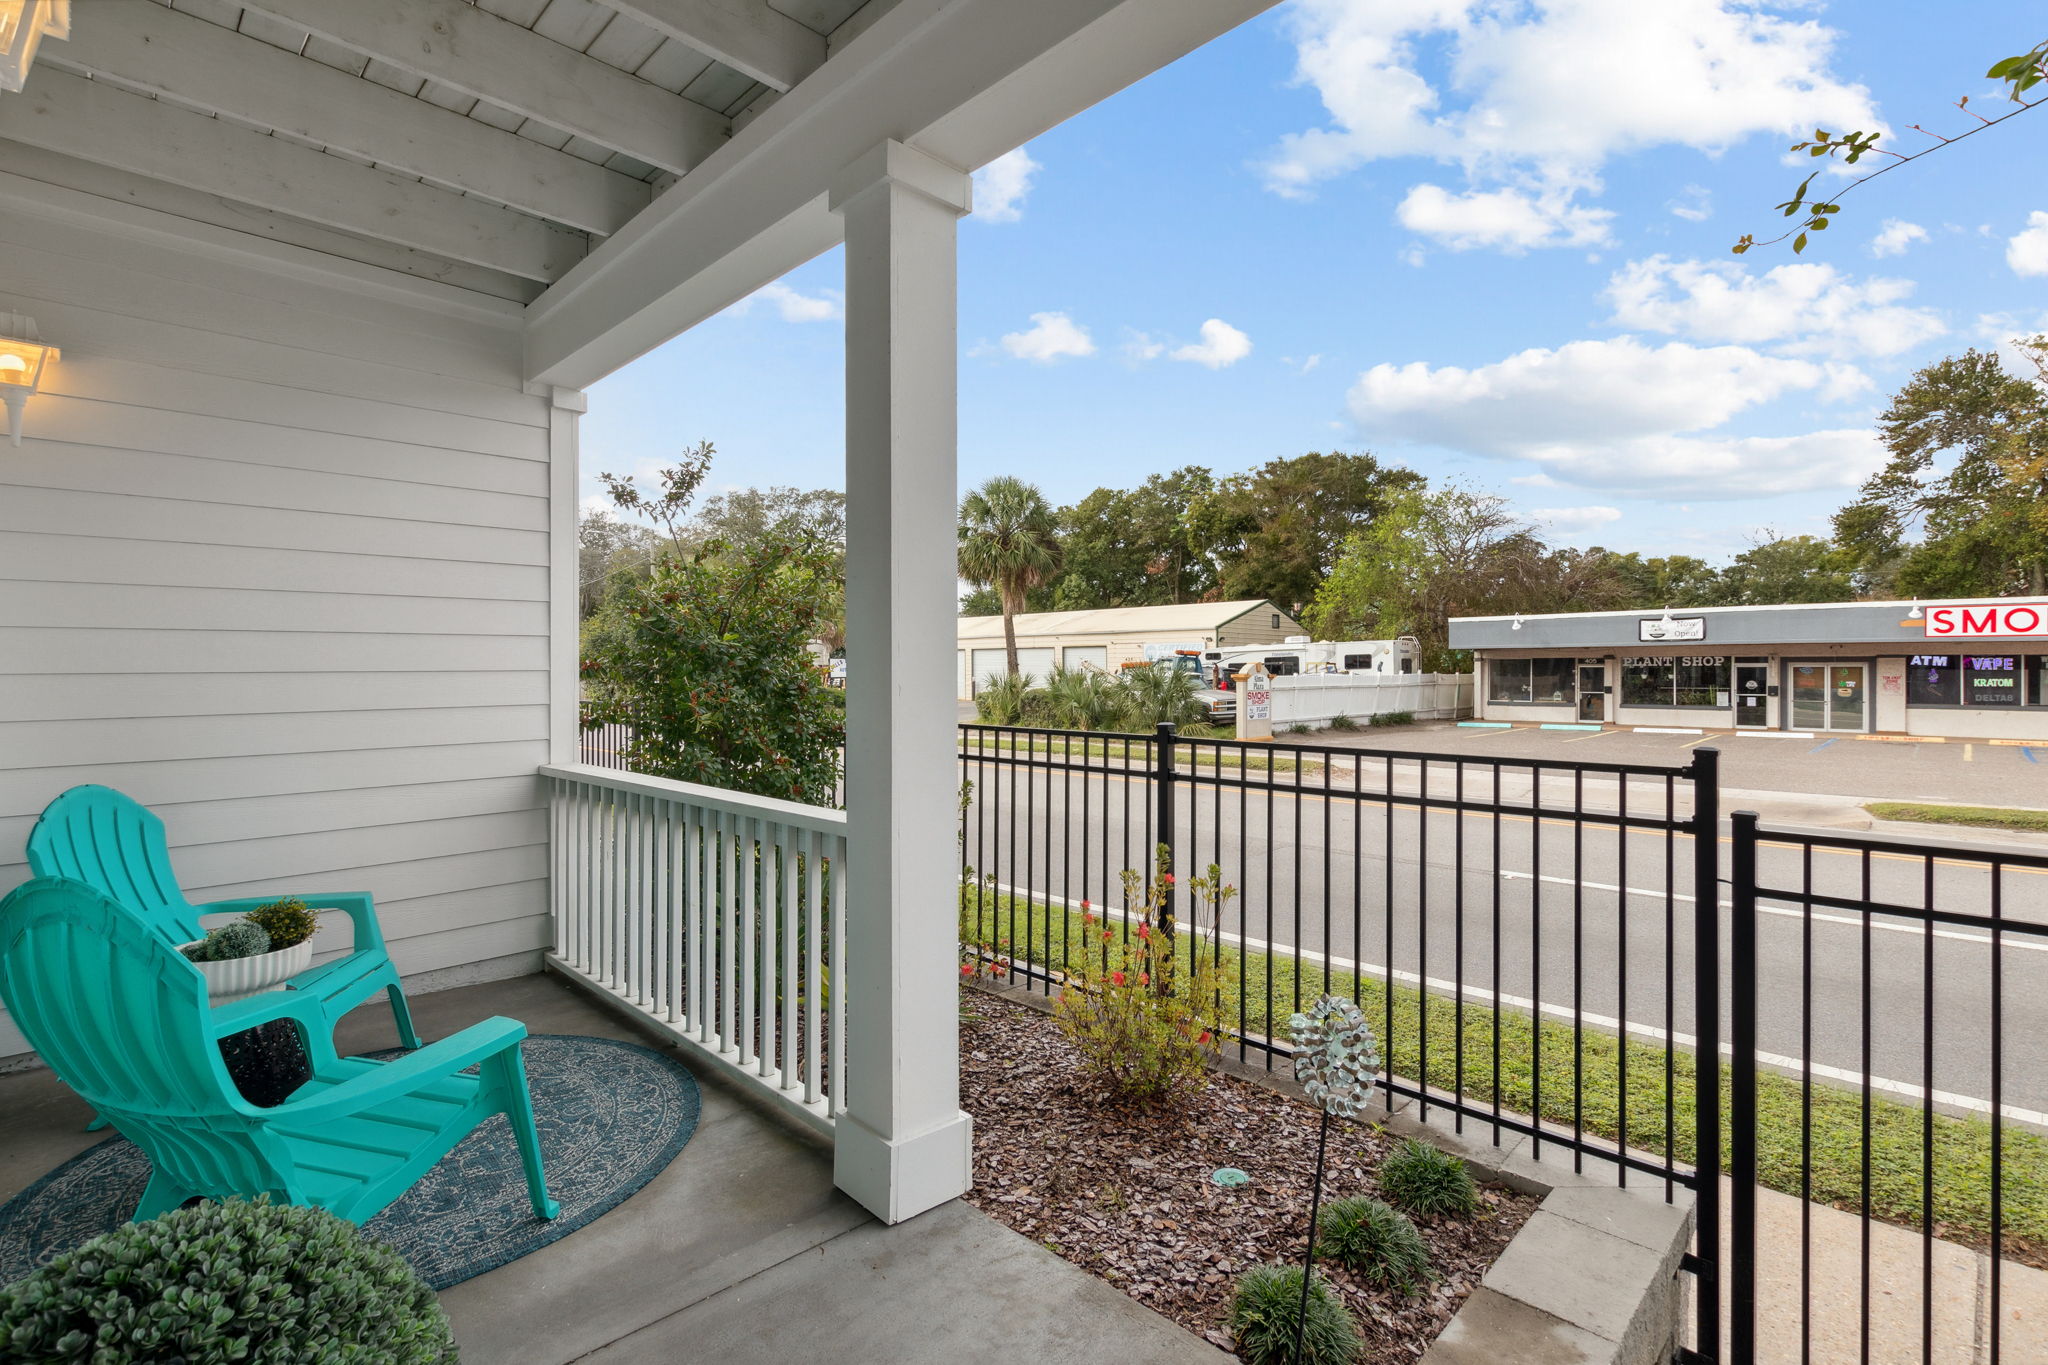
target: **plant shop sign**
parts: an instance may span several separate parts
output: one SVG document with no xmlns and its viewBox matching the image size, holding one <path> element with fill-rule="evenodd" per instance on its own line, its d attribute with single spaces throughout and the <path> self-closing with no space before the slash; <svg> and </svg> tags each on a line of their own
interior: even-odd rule
<svg viewBox="0 0 2048 1365">
<path fill-rule="evenodd" d="M 1928 638 L 2048 638 L 2048 605 L 2002 602 L 1987 602 L 1928 608 L 1925 613 L 1924 632 Z"/>
</svg>

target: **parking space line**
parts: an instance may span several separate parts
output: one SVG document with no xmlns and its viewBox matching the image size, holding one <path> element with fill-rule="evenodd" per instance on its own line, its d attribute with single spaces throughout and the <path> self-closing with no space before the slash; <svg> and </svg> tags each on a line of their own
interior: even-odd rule
<svg viewBox="0 0 2048 1365">
<path fill-rule="evenodd" d="M 1824 741 L 1810 749 L 1808 753 L 1817 753 L 1826 748 L 1838 742 L 1839 737 L 1835 737 Z"/>
<path fill-rule="evenodd" d="M 1603 738 L 1620 733 L 1620 731 L 1596 731 L 1592 733 L 1577 736 L 1559 741 L 1563 743 L 1574 743 Z"/>
<path fill-rule="evenodd" d="M 1970 762 L 1974 761 L 1974 744 L 1970 743 L 1965 743 L 1964 748 L 1963 757 L 1965 762 Z"/>
<path fill-rule="evenodd" d="M 2038 763 L 2039 761 L 2034 748 L 2030 746 L 2022 746 L 2021 751 L 2029 763 Z"/>
<path fill-rule="evenodd" d="M 1680 747 L 1691 748 L 1704 744 L 1717 737 L 1712 734 L 1705 734 L 1701 738 L 1689 741 Z"/>
</svg>

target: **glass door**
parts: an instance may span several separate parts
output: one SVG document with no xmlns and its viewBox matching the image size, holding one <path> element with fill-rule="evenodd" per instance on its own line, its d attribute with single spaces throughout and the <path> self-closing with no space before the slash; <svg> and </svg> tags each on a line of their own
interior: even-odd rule
<svg viewBox="0 0 2048 1365">
<path fill-rule="evenodd" d="M 1867 666 L 1860 664 L 1797 664 L 1791 669 L 1791 729 L 1865 732 L 1868 707 Z"/>
</svg>

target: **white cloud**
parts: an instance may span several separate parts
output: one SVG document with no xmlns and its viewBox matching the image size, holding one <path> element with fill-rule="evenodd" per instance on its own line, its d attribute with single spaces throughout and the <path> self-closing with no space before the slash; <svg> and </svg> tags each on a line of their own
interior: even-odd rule
<svg viewBox="0 0 2048 1365">
<path fill-rule="evenodd" d="M 1297 370 L 1300 374 L 1305 375 L 1318 368 L 1323 358 L 1322 353 L 1315 353 L 1300 359 L 1289 356 L 1281 356 L 1281 362 L 1286 365 Z"/>
<path fill-rule="evenodd" d="M 1553 350 L 1531 349 L 1479 368 L 1380 365 L 1363 373 L 1348 395 L 1351 415 L 1368 439 L 1412 441 L 1489 457 L 1532 461 L 1555 481 L 1617 491 L 1731 497 L 1853 485 L 1881 463 L 1881 452 L 1869 432 L 1831 431 L 1781 438 L 1699 436 L 1757 405 L 1794 392 L 1830 397 L 1848 389 L 1844 368 L 1768 354 L 1742 346 L 1696 347 L 1679 341 L 1651 347 L 1631 337 L 1573 342 Z"/>
<path fill-rule="evenodd" d="M 1901 305 L 1915 288 L 1911 281 L 1872 277 L 1859 284 L 1829 264 L 1792 262 L 1755 275 L 1736 262 L 1675 261 L 1661 255 L 1628 263 L 1612 277 L 1605 292 L 1618 326 L 1708 341 L 1755 345 L 1778 342 L 1790 353 L 1891 356 L 1945 333 L 1947 328 L 1933 311 Z"/>
<path fill-rule="evenodd" d="M 1672 214 L 1688 221 L 1703 221 L 1712 215 L 1712 196 L 1709 190 L 1697 184 L 1688 184 L 1679 196 L 1667 202 L 1666 207 Z"/>
<path fill-rule="evenodd" d="M 1291 13 L 1299 82 L 1315 87 L 1329 115 L 1324 126 L 1288 135 L 1259 167 L 1269 188 L 1287 197 L 1308 197 L 1318 183 L 1377 159 L 1422 155 L 1463 169 L 1473 190 L 1515 189 L 1556 226 L 1538 243 L 1527 232 L 1497 234 L 1509 246 L 1574 244 L 1592 230 L 1576 200 L 1599 192 L 1598 171 L 1613 156 L 1671 144 L 1715 152 L 1756 133 L 1794 134 L 1820 126 L 1884 130 L 1866 91 L 1828 73 L 1835 34 L 1815 21 L 1776 14 L 1744 0 L 1547 0 L 1512 5 L 1495 0 L 1299 0 Z"/>
<path fill-rule="evenodd" d="M 1210 318 L 1200 326 L 1201 342 L 1184 345 L 1172 351 L 1169 358 L 1173 360 L 1196 363 L 1216 371 L 1229 366 L 1249 355 L 1254 346 L 1247 334 L 1218 318 Z"/>
<path fill-rule="evenodd" d="M 975 220 L 992 223 L 1018 222 L 1022 215 L 1023 204 L 1032 187 L 1035 174 L 1043 168 L 1021 147 L 995 159 L 972 176 L 972 188 Z"/>
<path fill-rule="evenodd" d="M 762 287 L 737 307 L 741 312 L 750 307 L 754 299 L 765 300 L 776 307 L 783 321 L 795 323 L 834 320 L 841 316 L 841 300 L 829 290 L 816 296 L 804 294 L 778 281 Z"/>
<path fill-rule="evenodd" d="M 1592 505 L 1576 507 L 1533 509 L 1529 515 L 1555 532 L 1568 535 L 1587 531 L 1620 520 L 1622 514 L 1620 510 L 1611 506 Z"/>
<path fill-rule="evenodd" d="M 1123 352 L 1127 359 L 1134 362 L 1143 362 L 1155 359 L 1166 351 L 1166 344 L 1157 340 L 1148 333 L 1126 328 L 1127 338 L 1122 347 Z"/>
<path fill-rule="evenodd" d="M 1067 357 L 1082 357 L 1094 354 L 1096 347 L 1087 329 L 1075 323 L 1063 312 L 1039 312 L 1031 315 L 1033 326 L 1027 330 L 1003 335 L 1001 339 L 1002 348 L 1015 358 L 1043 364 Z"/>
<path fill-rule="evenodd" d="M 1539 472 L 1527 475 L 1513 476 L 1508 480 L 1512 484 L 1531 487 L 1546 488 L 1560 487 L 1558 481 L 1546 474 Z"/>
<path fill-rule="evenodd" d="M 1454 193 L 1427 182 L 1413 187 L 1396 209 L 1399 224 L 1454 250 L 1496 246 L 1516 255 L 1533 247 L 1600 245 L 1611 241 L 1608 226 L 1613 212 L 1571 205 L 1569 191 L 1553 190 L 1533 196 L 1516 189 Z"/>
<path fill-rule="evenodd" d="M 2017 274 L 2024 276 L 2048 275 L 2048 212 L 2034 211 L 2028 215 L 2028 226 L 2008 241 L 2006 260 L 2010 268 Z"/>
<path fill-rule="evenodd" d="M 1900 255 L 1914 242 L 1927 241 L 1928 231 L 1920 225 L 1904 220 L 1887 218 L 1883 221 L 1880 232 L 1874 237 L 1870 245 L 1871 255 L 1881 258 Z"/>
</svg>

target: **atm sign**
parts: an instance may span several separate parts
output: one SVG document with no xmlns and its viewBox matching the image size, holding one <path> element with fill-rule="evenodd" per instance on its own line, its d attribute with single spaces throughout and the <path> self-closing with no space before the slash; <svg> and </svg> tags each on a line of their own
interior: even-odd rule
<svg viewBox="0 0 2048 1365">
<path fill-rule="evenodd" d="M 1926 610 L 1924 627 L 1927 638 L 2048 637 L 2048 607 L 2037 605 L 1992 603 L 1931 607 Z"/>
</svg>

